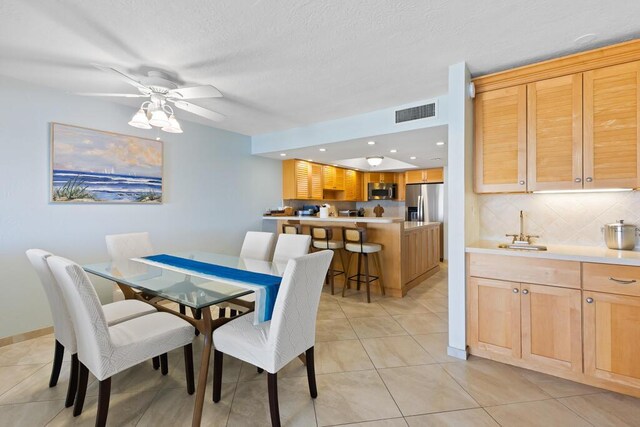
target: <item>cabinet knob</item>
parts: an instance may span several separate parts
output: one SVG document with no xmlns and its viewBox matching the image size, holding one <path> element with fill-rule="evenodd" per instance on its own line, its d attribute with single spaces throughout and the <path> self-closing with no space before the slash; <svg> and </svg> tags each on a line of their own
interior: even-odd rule
<svg viewBox="0 0 640 427">
<path fill-rule="evenodd" d="M 517 294 L 519 291 L 519 289 L 518 288 L 514 288 L 513 290 L 514 291 L 512 292 Z"/>
<path fill-rule="evenodd" d="M 575 182 L 578 183 L 579 183 L 583 180 L 580 178 L 575 178 Z"/>
<path fill-rule="evenodd" d="M 593 181 L 592 177 L 587 177 L 586 180 L 586 182 L 591 182 Z"/>
<path fill-rule="evenodd" d="M 522 294 L 526 295 L 527 294 L 530 292 L 526 289 L 524 289 L 523 291 L 522 289 Z"/>
<path fill-rule="evenodd" d="M 593 298 L 589 297 L 587 299 L 586 297 L 586 302 L 590 304 L 593 303 L 594 299 L 593 301 Z"/>
<path fill-rule="evenodd" d="M 519 183 L 521 185 L 525 185 L 525 181 L 524 180 L 520 180 Z"/>
</svg>

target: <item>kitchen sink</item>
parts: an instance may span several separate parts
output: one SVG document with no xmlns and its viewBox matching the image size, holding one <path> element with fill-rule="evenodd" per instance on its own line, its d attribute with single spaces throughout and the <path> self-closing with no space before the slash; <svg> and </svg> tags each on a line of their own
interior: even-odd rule
<svg viewBox="0 0 640 427">
<path fill-rule="evenodd" d="M 542 245 L 524 244 L 507 244 L 503 243 L 498 245 L 498 248 L 507 249 L 525 250 L 532 251 L 546 251 L 547 247 Z"/>
</svg>

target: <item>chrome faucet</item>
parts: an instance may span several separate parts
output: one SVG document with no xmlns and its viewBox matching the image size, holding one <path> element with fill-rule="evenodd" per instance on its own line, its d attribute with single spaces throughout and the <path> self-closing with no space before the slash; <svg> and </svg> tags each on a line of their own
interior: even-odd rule
<svg viewBox="0 0 640 427">
<path fill-rule="evenodd" d="M 520 209 L 519 222 L 520 227 L 519 234 L 506 234 L 506 237 L 513 237 L 512 244 L 518 244 L 529 245 L 532 243 L 531 240 L 533 238 L 538 238 L 541 236 L 535 235 L 524 235 L 524 220 L 523 211 Z"/>
</svg>

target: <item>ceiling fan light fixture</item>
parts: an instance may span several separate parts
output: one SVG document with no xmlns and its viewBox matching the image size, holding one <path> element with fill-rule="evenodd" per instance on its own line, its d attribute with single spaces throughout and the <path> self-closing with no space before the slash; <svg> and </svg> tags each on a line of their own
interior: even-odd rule
<svg viewBox="0 0 640 427">
<path fill-rule="evenodd" d="M 162 128 L 160 129 L 162 130 L 169 133 L 183 133 L 183 131 L 179 123 L 176 119 L 174 115 L 175 114 L 171 114 L 168 119 L 169 125 Z"/>
<path fill-rule="evenodd" d="M 131 126 L 142 129 L 150 129 L 152 128 L 150 124 L 145 111 L 141 107 L 133 117 L 128 123 Z"/>
<path fill-rule="evenodd" d="M 153 126 L 162 128 L 170 126 L 169 119 L 166 113 L 161 109 L 156 109 L 151 112 L 151 116 L 149 120 L 149 124 Z"/>
<path fill-rule="evenodd" d="M 384 158 L 383 156 L 369 156 L 371 157 L 366 157 L 366 159 L 369 165 L 373 167 L 379 166 Z"/>
</svg>

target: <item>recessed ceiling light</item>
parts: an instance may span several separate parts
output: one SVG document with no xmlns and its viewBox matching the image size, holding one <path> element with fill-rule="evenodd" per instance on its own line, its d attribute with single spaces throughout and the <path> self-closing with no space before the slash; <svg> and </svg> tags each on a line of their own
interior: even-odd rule
<svg viewBox="0 0 640 427">
<path fill-rule="evenodd" d="M 311 162 L 312 161 L 314 160 L 312 159 L 307 159 L 307 161 Z"/>
<path fill-rule="evenodd" d="M 445 144 L 443 141 L 440 141 L 436 143 L 436 145 L 441 146 Z"/>
<path fill-rule="evenodd" d="M 288 154 L 284 153 L 280 153 L 280 156 L 284 157 L 285 156 Z"/>
<path fill-rule="evenodd" d="M 377 143 L 374 141 L 368 141 L 368 145 L 374 145 Z"/>
<path fill-rule="evenodd" d="M 391 148 L 390 153 L 395 153 L 398 151 L 396 149 L 392 149 Z"/>
<path fill-rule="evenodd" d="M 574 39 L 574 43 L 579 46 L 582 46 L 587 45 L 591 43 L 596 40 L 597 36 L 593 33 L 587 33 Z"/>
<path fill-rule="evenodd" d="M 326 148 L 320 148 L 319 151 L 321 152 L 325 152 L 326 150 Z"/>
<path fill-rule="evenodd" d="M 416 158 L 416 156 L 411 156 L 410 158 L 411 160 L 415 160 Z"/>
</svg>

